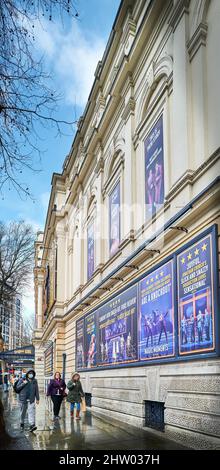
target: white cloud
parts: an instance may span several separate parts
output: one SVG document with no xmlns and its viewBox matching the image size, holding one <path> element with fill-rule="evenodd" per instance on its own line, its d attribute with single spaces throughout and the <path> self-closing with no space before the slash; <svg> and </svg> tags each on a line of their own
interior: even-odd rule
<svg viewBox="0 0 220 470">
<path fill-rule="evenodd" d="M 105 47 L 105 40 L 94 34 L 87 35 L 76 21 L 71 29 L 67 34 L 56 26 L 48 22 L 43 25 L 38 24 L 36 31 L 37 43 L 39 48 L 52 65 L 60 87 L 60 92 L 63 92 L 67 103 L 71 104 L 75 104 L 82 107 L 86 104 L 92 84 L 94 80 L 94 74 L 98 61 L 101 60 Z"/>
<path fill-rule="evenodd" d="M 34 286 L 33 279 L 31 279 L 30 287 L 29 288 L 22 296 L 23 315 L 24 318 L 28 318 L 33 316 L 35 311 L 34 298 Z"/>
</svg>

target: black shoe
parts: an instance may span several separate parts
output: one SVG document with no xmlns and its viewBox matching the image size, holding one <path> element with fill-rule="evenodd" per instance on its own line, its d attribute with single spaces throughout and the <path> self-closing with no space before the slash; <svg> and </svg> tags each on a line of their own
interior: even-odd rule
<svg viewBox="0 0 220 470">
<path fill-rule="evenodd" d="M 20 425 L 21 430 L 24 430 L 24 424 L 22 422 Z"/>
<path fill-rule="evenodd" d="M 32 432 L 36 430 L 37 428 L 37 426 L 35 425 L 31 425 L 29 431 Z"/>
</svg>

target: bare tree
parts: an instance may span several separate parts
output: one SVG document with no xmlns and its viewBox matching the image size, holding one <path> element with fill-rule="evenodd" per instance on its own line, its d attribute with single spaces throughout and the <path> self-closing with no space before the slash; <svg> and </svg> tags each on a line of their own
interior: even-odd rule
<svg viewBox="0 0 220 470">
<path fill-rule="evenodd" d="M 22 342 L 22 346 L 25 345 L 31 344 L 32 343 L 33 335 L 35 327 L 35 315 L 33 314 L 27 318 L 27 317 L 23 319 L 23 327 Z"/>
<path fill-rule="evenodd" d="M 56 18 L 61 18 L 66 14 L 74 17 L 78 16 L 73 0 L 0 0 L 0 192 L 6 184 L 16 188 L 19 192 L 31 196 L 30 188 L 21 183 L 21 174 L 25 168 L 33 169 L 33 153 L 40 152 L 39 145 L 39 126 L 53 125 L 59 133 L 63 131 L 63 125 L 74 124 L 69 122 L 57 119 L 55 114 L 60 96 L 51 88 L 48 75 L 45 71 L 43 59 L 36 59 L 37 55 L 34 51 L 34 43 L 35 39 L 34 32 L 36 24 L 43 16 L 52 21 Z"/>
<path fill-rule="evenodd" d="M 15 295 L 22 292 L 29 285 L 30 279 L 30 275 L 32 274 L 34 257 L 34 240 L 35 236 L 32 227 L 21 220 L 20 222 L 12 222 L 7 225 L 0 223 L 0 303 L 3 307 L 2 311 L 4 316 Z"/>
</svg>

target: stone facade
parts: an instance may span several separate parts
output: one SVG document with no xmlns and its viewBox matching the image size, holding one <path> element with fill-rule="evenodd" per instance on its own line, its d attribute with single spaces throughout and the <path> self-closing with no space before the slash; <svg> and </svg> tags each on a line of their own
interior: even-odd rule
<svg viewBox="0 0 220 470">
<path fill-rule="evenodd" d="M 84 114 L 78 124 L 78 129 L 70 152 L 64 163 L 62 174 L 54 174 L 44 233 L 39 233 L 36 244 L 35 291 L 37 328 L 35 334 L 36 368 L 42 388 L 47 377 L 44 368 L 44 353 L 49 344 L 53 344 L 53 370 L 63 370 L 66 353 L 65 373 L 68 378 L 75 369 L 76 321 L 139 276 L 155 266 L 202 232 L 215 224 L 220 235 L 219 214 L 220 96 L 218 92 L 220 77 L 219 37 L 220 5 L 218 0 L 128 1 L 121 3 L 105 53 L 95 72 L 95 79 Z M 92 395 L 92 411 L 98 415 L 141 427 L 145 424 L 145 399 L 165 403 L 165 432 L 168 436 L 193 448 L 220 449 L 220 359 L 211 356 L 184 361 L 154 364 L 106 370 L 85 371 L 81 374 L 84 390 Z M 165 167 L 164 182 L 165 196 L 164 205 L 150 223 L 145 220 L 145 204 L 144 141 L 161 114 L 163 118 L 164 163 Z M 113 257 L 109 257 L 109 197 L 119 179 L 121 206 L 121 238 L 119 248 Z M 95 227 L 95 263 L 93 276 L 87 279 L 87 228 L 92 220 Z M 138 270 L 128 268 L 124 262 L 128 257 Z M 148 246 L 140 248 L 149 239 Z"/>
</svg>

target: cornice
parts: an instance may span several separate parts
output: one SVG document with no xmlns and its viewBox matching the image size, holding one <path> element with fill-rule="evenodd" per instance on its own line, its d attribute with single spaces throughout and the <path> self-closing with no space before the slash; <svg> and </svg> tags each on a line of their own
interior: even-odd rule
<svg viewBox="0 0 220 470">
<path fill-rule="evenodd" d="M 174 6 L 169 19 L 168 24 L 172 27 L 173 31 L 174 32 L 182 18 L 184 14 L 188 14 L 189 12 L 189 6 L 190 0 L 178 0 L 176 4 Z"/>
<path fill-rule="evenodd" d="M 189 55 L 189 59 L 191 62 L 193 58 L 201 46 L 206 46 L 206 42 L 208 29 L 208 25 L 205 23 L 201 23 L 196 30 L 192 37 L 189 41 L 187 45 Z"/>
</svg>

